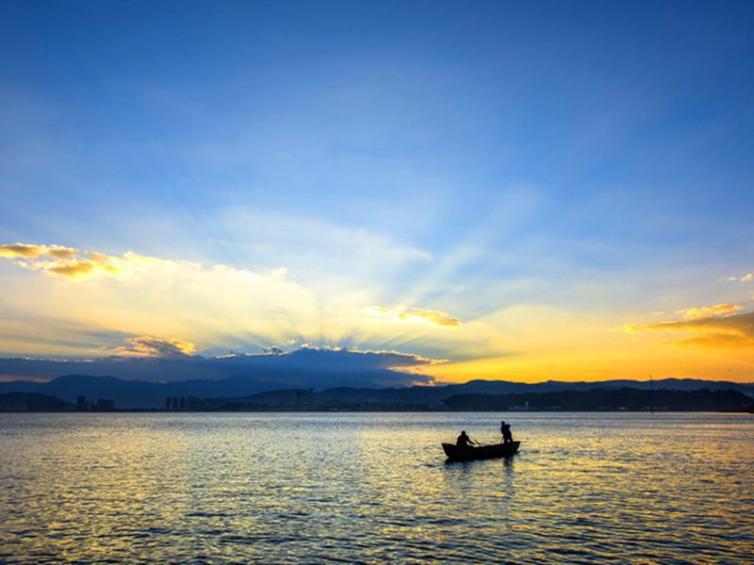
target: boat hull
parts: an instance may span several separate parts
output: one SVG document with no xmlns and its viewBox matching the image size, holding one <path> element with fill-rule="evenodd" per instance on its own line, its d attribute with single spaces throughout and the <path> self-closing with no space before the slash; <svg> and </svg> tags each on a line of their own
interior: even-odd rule
<svg viewBox="0 0 754 565">
<path fill-rule="evenodd" d="M 454 444 L 444 443 L 442 445 L 443 449 L 449 460 L 454 461 L 466 461 L 507 457 L 517 454 L 520 444 L 519 440 L 505 444 L 496 444 L 473 447 L 460 447 Z"/>
</svg>

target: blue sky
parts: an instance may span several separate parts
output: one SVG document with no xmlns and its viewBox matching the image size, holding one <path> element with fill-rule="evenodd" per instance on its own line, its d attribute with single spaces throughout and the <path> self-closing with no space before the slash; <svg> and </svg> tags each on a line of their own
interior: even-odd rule
<svg viewBox="0 0 754 565">
<path fill-rule="evenodd" d="M 727 373 L 754 376 L 748 340 L 733 366 L 702 350 L 690 366 L 677 363 L 676 337 L 666 337 L 666 353 L 647 353 L 643 344 L 615 342 L 614 328 L 624 324 L 652 326 L 656 311 L 663 321 L 682 321 L 686 310 L 731 303 L 724 316 L 749 312 L 753 287 L 749 281 L 728 281 L 754 271 L 752 215 L 754 208 L 754 6 L 749 2 L 469 2 L 5 2 L 0 6 L 0 188 L 4 203 L 0 226 L 1 242 L 62 246 L 120 257 L 129 250 L 142 256 L 262 273 L 282 272 L 315 303 L 305 322 L 292 322 L 284 333 L 254 329 L 254 339 L 170 328 L 120 326 L 117 313 L 133 304 L 125 289 L 78 284 L 76 293 L 110 301 L 106 314 L 44 310 L 22 295 L 33 285 L 58 305 L 71 290 L 11 261 L 0 266 L 5 294 L 0 311 L 8 320 L 50 318 L 105 324 L 103 331 L 150 336 L 195 341 L 199 351 L 253 350 L 284 338 L 296 344 L 392 349 L 451 361 L 493 359 L 488 364 L 445 366 L 453 378 L 518 371 L 532 379 L 556 366 L 536 356 L 569 349 L 564 335 L 590 328 L 581 341 L 599 349 L 601 334 L 616 348 L 657 359 L 668 376 Z M 464 323 L 484 322 L 489 328 L 468 332 L 487 344 L 479 349 L 455 337 L 407 328 L 394 332 L 347 324 L 349 312 L 374 306 L 392 309 L 403 322 L 409 309 L 441 312 Z M 165 286 L 165 312 L 155 311 L 160 300 L 148 303 L 154 316 L 172 316 L 175 309 L 194 307 L 220 317 L 211 293 L 199 302 L 167 305 L 183 274 Z M 582 366 L 598 366 L 593 375 L 617 375 L 615 365 L 588 360 L 588 347 L 566 369 L 576 378 Z M 30 334 L 26 343 L 0 346 L 5 353 L 45 355 L 44 345 Z M 315 317 L 322 327 L 342 314 L 338 332 L 312 329 Z M 114 344 L 85 342 L 82 353 Z"/>
</svg>

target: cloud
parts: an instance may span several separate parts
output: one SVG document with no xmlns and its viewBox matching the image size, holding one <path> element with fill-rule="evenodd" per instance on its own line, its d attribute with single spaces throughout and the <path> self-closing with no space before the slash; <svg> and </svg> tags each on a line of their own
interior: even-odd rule
<svg viewBox="0 0 754 565">
<path fill-rule="evenodd" d="M 60 246 L 50 246 L 46 248 L 46 254 L 57 259 L 70 259 L 76 256 L 77 250 L 73 248 Z"/>
<path fill-rule="evenodd" d="M 419 355 L 392 351 L 363 351 L 341 348 L 304 347 L 288 352 L 280 350 L 274 354 L 265 353 L 207 357 L 186 354 L 193 351 L 193 344 L 145 336 L 134 336 L 128 340 L 130 345 L 122 350 L 126 355 L 88 360 L 75 360 L 65 361 L 26 359 L 0 359 L 0 376 L 9 375 L 25 378 L 48 379 L 67 374 L 99 376 L 112 376 L 128 380 L 140 380 L 154 382 L 174 382 L 199 379 L 218 380 L 230 378 L 247 379 L 265 383 L 267 389 L 286 387 L 324 388 L 338 386 L 372 387 L 381 386 L 398 386 L 433 382 L 433 378 L 414 371 L 439 362 Z M 133 351 L 147 353 L 137 355 Z"/>
<path fill-rule="evenodd" d="M 96 267 L 94 262 L 82 260 L 76 260 L 63 263 L 57 263 L 45 264 L 45 266 L 41 269 L 54 274 L 60 275 L 74 279 L 80 279 L 85 278 L 95 272 Z"/>
<path fill-rule="evenodd" d="M 136 258 L 135 254 L 127 253 L 122 257 L 113 257 L 97 252 L 90 252 L 65 246 L 18 243 L 0 245 L 0 257 L 11 259 L 18 265 L 24 268 L 48 273 L 73 280 L 83 280 L 105 276 L 117 276 L 123 272 L 118 263 L 126 265 L 132 262 Z"/>
<path fill-rule="evenodd" d="M 193 343 L 187 341 L 147 336 L 136 336 L 128 339 L 129 346 L 116 348 L 115 353 L 118 355 L 130 356 L 128 355 L 151 357 L 166 357 L 164 358 L 189 356 L 193 354 L 196 348 Z"/>
<path fill-rule="evenodd" d="M 10 244 L 4 244 L 0 245 L 0 257 L 12 259 L 20 258 L 33 259 L 46 253 L 46 247 L 38 245 L 19 243 L 12 243 Z"/>
<path fill-rule="evenodd" d="M 738 311 L 743 307 L 740 305 L 725 303 L 711 306 L 701 307 L 695 307 L 678 311 L 676 312 L 683 315 L 686 320 L 693 320 L 707 318 L 722 315 L 728 315 Z"/>
<path fill-rule="evenodd" d="M 419 321 L 428 323 L 439 326 L 456 327 L 461 325 L 461 320 L 441 311 L 424 309 L 412 307 L 395 307 L 375 306 L 371 308 L 373 313 L 380 316 L 391 317 L 397 320 L 404 321 Z"/>
<path fill-rule="evenodd" d="M 728 333 L 722 332 L 708 332 L 678 342 L 683 345 L 711 347 L 730 348 L 754 347 L 754 336 L 741 332 Z"/>
<path fill-rule="evenodd" d="M 305 346 L 287 354 L 302 359 L 312 359 L 321 358 L 326 359 L 330 363 L 338 363 L 344 365 L 356 364 L 361 365 L 368 365 L 372 368 L 383 369 L 396 369 L 421 367 L 440 363 L 445 360 L 431 358 L 416 354 L 405 353 L 392 350 L 369 350 L 351 349 L 339 347 L 321 347 Z M 309 352 L 315 352 L 313 356 L 309 356 Z"/>
<path fill-rule="evenodd" d="M 721 347 L 754 347 L 754 312 L 741 313 L 694 318 L 678 321 L 668 321 L 646 324 L 635 324 L 623 326 L 624 331 L 631 333 L 650 331 L 681 332 L 692 335 L 677 342 L 684 345 L 695 345 Z M 714 308 L 733 305 L 718 305 Z M 732 311 L 736 311 L 741 307 L 736 307 Z M 720 309 L 724 311 L 730 311 L 730 309 Z"/>
<path fill-rule="evenodd" d="M 76 256 L 78 252 L 76 249 L 68 247 L 56 245 L 45 245 L 18 243 L 0 244 L 0 257 L 11 259 L 29 259 L 33 260 L 43 256 L 48 256 L 60 260 L 70 259 Z"/>
<path fill-rule="evenodd" d="M 739 276 L 734 276 L 728 277 L 727 281 L 736 282 L 740 282 L 745 283 L 749 282 L 754 281 L 754 273 L 746 273 L 746 274 Z"/>
<path fill-rule="evenodd" d="M 6 287 L 4 291 L 14 298 L 17 310 L 27 317 L 53 318 L 123 332 L 128 335 L 166 336 L 190 342 L 202 342 L 215 352 L 263 347 L 295 338 L 298 343 L 338 343 L 339 334 L 321 335 L 317 316 L 327 315 L 332 324 L 335 316 L 328 312 L 314 293 L 291 280 L 283 267 L 261 272 L 221 265 L 206 266 L 196 262 L 152 257 L 129 251 L 121 255 L 46 245 L 12 244 L 5 247 L 5 256 L 18 266 L 47 276 L 20 280 L 15 292 Z M 37 354 L 44 353 L 44 343 L 31 347 L 35 336 L 43 332 L 40 328 L 27 332 L 24 348 L 18 349 L 18 339 L 0 339 L 0 347 L 8 351 Z M 113 350 L 113 343 L 102 343 L 100 348 L 93 348 L 91 342 L 82 342 L 80 354 L 90 355 Z M 76 355 L 71 347 L 55 349 L 65 355 Z M 62 279 L 73 284 L 56 284 L 53 279 Z"/>
<path fill-rule="evenodd" d="M 20 268 L 35 272 L 37 276 L 19 277 L 14 280 L 13 305 L 21 316 L 51 319 L 89 326 L 130 336 L 161 336 L 190 343 L 202 343 L 201 355 L 223 355 L 235 351 L 260 351 L 276 345 L 312 344 L 319 347 L 338 346 L 363 350 L 408 350 L 434 358 L 445 358 L 478 349 L 480 343 L 491 341 L 483 336 L 492 332 L 485 324 L 467 325 L 468 332 L 453 331 L 463 325 L 460 319 L 443 311 L 407 306 L 371 308 L 377 293 L 365 287 L 344 291 L 341 287 L 316 289 L 292 280 L 286 268 L 280 267 L 260 272 L 222 264 L 208 265 L 196 262 L 147 256 L 131 251 L 120 254 L 51 245 L 23 244 L 26 257 L 19 257 L 15 251 L 11 261 Z M 133 343 L 123 346 L 104 338 L 100 343 L 61 332 L 57 336 L 40 326 L 30 328 L 22 335 L 0 335 L 0 351 L 37 356 L 54 354 L 69 358 L 81 356 L 95 357 L 107 352 L 135 356 L 174 355 L 179 351 L 156 349 Z"/>
</svg>

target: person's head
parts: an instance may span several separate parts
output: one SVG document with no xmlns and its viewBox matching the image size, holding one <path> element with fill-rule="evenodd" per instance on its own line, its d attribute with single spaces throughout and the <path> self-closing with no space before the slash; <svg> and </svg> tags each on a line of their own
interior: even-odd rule
<svg viewBox="0 0 754 565">
<path fill-rule="evenodd" d="M 466 435 L 466 431 L 464 430 L 462 430 L 461 433 L 461 435 Z"/>
</svg>

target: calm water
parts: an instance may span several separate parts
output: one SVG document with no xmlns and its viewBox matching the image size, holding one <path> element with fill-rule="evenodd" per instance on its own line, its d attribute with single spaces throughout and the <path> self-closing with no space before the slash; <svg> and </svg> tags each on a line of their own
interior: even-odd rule
<svg viewBox="0 0 754 565">
<path fill-rule="evenodd" d="M 517 439 L 523 439 L 522 452 L 513 459 L 445 465 L 439 442 L 452 439 L 462 427 L 481 440 L 493 440 L 501 414 L 222 414 L 0 415 L 0 561 L 239 561 L 274 562 L 342 560 L 349 562 L 450 560 L 465 563 L 479 561 L 574 561 L 751 562 L 754 551 L 754 417 L 741 415 L 509 414 Z"/>
</svg>

